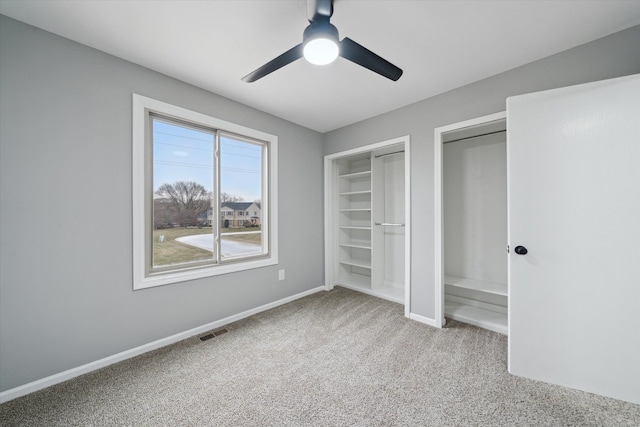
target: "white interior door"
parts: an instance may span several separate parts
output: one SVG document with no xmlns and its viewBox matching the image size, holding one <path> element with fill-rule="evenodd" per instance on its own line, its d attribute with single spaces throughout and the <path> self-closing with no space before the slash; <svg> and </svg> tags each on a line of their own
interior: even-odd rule
<svg viewBox="0 0 640 427">
<path fill-rule="evenodd" d="M 509 192 L 509 372 L 515 374 L 640 404 L 640 74 L 609 80 L 509 98 L 507 105 Z M 529 253 L 520 256 L 515 250 L 517 246 L 525 247 Z"/>
</svg>

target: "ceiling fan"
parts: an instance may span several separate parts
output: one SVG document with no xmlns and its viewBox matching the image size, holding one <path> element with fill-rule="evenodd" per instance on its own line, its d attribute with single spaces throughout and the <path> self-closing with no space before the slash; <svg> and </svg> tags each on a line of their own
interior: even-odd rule
<svg viewBox="0 0 640 427">
<path fill-rule="evenodd" d="M 333 12 L 333 0 L 307 0 L 314 3 L 313 14 L 309 19 L 310 24 L 303 32 L 303 42 L 290 49 L 274 59 L 245 76 L 241 79 L 246 82 L 253 82 L 303 57 L 313 64 L 324 65 L 331 63 L 339 56 L 390 79 L 396 81 L 401 77 L 403 70 L 352 40 L 345 37 L 342 41 L 338 41 L 338 29 L 329 22 Z"/>
</svg>

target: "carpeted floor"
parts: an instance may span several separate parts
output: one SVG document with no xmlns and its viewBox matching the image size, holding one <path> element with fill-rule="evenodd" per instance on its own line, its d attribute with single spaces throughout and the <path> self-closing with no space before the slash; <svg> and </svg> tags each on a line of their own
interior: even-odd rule
<svg viewBox="0 0 640 427">
<path fill-rule="evenodd" d="M 512 376 L 506 372 L 507 338 L 501 335 L 457 322 L 441 330 L 405 319 L 403 306 L 340 288 L 316 294 L 227 326 L 228 333 L 203 341 L 196 337 L 108 367 L 4 404 L 0 406 L 0 426 L 385 426 L 640 426 L 640 406 Z"/>
</svg>

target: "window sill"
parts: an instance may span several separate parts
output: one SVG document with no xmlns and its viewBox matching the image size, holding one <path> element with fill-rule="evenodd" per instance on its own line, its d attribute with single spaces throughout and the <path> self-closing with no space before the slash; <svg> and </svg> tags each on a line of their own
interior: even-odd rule
<svg viewBox="0 0 640 427">
<path fill-rule="evenodd" d="M 247 270 L 269 266 L 278 264 L 277 257 L 273 257 L 262 258 L 254 260 L 197 268 L 190 270 L 184 270 L 173 272 L 166 272 L 149 275 L 145 275 L 141 272 L 137 272 L 133 290 L 137 290 L 187 281 Z"/>
</svg>

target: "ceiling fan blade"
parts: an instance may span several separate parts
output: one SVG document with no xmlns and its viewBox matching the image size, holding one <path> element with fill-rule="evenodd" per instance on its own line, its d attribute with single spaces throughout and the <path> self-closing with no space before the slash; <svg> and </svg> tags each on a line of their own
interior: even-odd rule
<svg viewBox="0 0 640 427">
<path fill-rule="evenodd" d="M 242 78 L 242 80 L 249 83 L 257 80 L 299 59 L 303 56 L 303 43 L 297 45 L 279 56 L 255 70 Z"/>
<path fill-rule="evenodd" d="M 331 17 L 333 13 L 333 0 L 307 0 L 307 6 L 308 14 L 307 12 L 309 22 L 313 22 L 319 20 L 319 18 L 323 18 L 327 19 Z"/>
<path fill-rule="evenodd" d="M 392 80 L 397 81 L 403 73 L 403 70 L 350 39 L 345 37 L 340 43 L 340 56 Z"/>
</svg>

